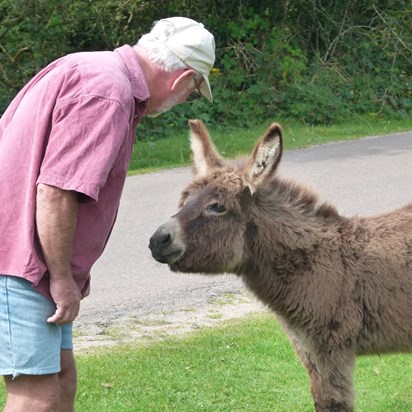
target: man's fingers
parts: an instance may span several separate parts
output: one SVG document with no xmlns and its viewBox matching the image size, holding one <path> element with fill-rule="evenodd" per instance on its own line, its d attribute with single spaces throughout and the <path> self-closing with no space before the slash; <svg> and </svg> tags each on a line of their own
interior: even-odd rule
<svg viewBox="0 0 412 412">
<path fill-rule="evenodd" d="M 54 315 L 53 315 L 47 319 L 47 322 L 50 323 L 54 323 L 59 324 L 63 319 L 64 318 L 62 312 L 61 314 L 61 310 L 57 309 Z"/>
<path fill-rule="evenodd" d="M 49 323 L 54 323 L 60 325 L 68 323 L 73 322 L 77 316 L 79 311 L 78 308 L 73 308 L 72 310 L 68 310 L 64 311 L 60 308 L 57 308 L 55 314 L 48 318 L 47 321 Z"/>
<path fill-rule="evenodd" d="M 55 314 L 54 315 L 50 317 L 47 319 L 47 323 L 53 323 L 58 324 L 61 319 L 61 317 Z"/>
</svg>

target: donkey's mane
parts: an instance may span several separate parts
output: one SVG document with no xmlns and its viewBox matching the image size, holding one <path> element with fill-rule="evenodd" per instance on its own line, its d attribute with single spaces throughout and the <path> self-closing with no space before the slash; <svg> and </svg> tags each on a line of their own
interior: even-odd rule
<svg viewBox="0 0 412 412">
<path fill-rule="evenodd" d="M 276 176 L 268 182 L 267 189 L 264 185 L 262 189 L 271 191 L 270 197 L 277 196 L 281 196 L 286 201 L 295 207 L 310 215 L 327 219 L 338 219 L 340 216 L 335 206 L 328 202 L 323 200 L 314 190 L 307 185 L 304 185 L 291 179 L 277 176 Z"/>
<path fill-rule="evenodd" d="M 337 220 L 341 218 L 335 206 L 328 202 L 323 200 L 309 185 L 299 183 L 292 179 L 280 176 L 276 172 L 275 175 L 265 183 L 258 189 L 256 195 L 261 196 L 269 201 L 271 200 L 275 203 L 280 203 L 285 202 L 291 205 L 296 209 L 307 215 L 332 220 Z M 241 157 L 227 162 L 227 167 L 237 170 L 240 174 L 247 163 L 247 158 Z"/>
</svg>

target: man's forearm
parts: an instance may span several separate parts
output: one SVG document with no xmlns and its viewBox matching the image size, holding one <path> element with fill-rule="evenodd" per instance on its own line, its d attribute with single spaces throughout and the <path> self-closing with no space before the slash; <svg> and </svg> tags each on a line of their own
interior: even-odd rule
<svg viewBox="0 0 412 412">
<path fill-rule="evenodd" d="M 71 265 L 73 238 L 76 226 L 78 204 L 77 197 L 77 193 L 73 191 L 66 191 L 49 185 L 39 184 L 37 190 L 37 205 L 36 216 L 37 230 L 40 242 L 50 277 L 60 277 L 71 276 Z"/>
<path fill-rule="evenodd" d="M 55 187 L 42 184 L 39 184 L 37 189 L 36 216 L 37 230 L 41 246 L 50 277 L 50 293 L 56 305 L 56 312 L 46 320 L 51 323 L 64 324 L 73 321 L 79 313 L 81 294 L 73 278 L 71 270 L 71 264 L 74 234 L 76 229 L 78 204 L 77 193 L 73 191 L 65 191 Z"/>
</svg>

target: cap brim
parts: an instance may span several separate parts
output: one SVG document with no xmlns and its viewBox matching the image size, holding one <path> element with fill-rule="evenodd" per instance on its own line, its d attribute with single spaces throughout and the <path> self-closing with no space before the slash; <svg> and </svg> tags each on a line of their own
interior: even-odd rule
<svg viewBox="0 0 412 412">
<path fill-rule="evenodd" d="M 207 76 L 203 75 L 203 80 L 200 85 L 199 90 L 202 96 L 204 96 L 208 101 L 212 103 L 213 102 L 213 98 L 210 85 L 209 80 Z"/>
</svg>

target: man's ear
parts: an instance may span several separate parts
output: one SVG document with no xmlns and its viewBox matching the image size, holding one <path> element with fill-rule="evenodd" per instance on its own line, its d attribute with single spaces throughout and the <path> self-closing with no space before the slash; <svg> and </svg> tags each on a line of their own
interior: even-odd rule
<svg viewBox="0 0 412 412">
<path fill-rule="evenodd" d="M 171 90 L 173 91 L 184 81 L 195 75 L 196 75 L 196 71 L 192 69 L 186 69 L 177 77 L 175 79 L 172 84 Z"/>
</svg>

